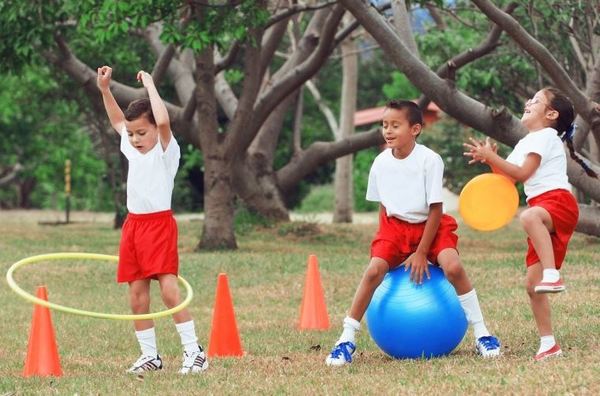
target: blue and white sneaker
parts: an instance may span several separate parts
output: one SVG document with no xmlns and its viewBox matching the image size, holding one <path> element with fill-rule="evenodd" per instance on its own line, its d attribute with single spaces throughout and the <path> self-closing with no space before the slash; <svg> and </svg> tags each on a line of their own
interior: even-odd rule
<svg viewBox="0 0 600 396">
<path fill-rule="evenodd" d="M 354 343 L 347 341 L 349 342 L 343 342 L 336 345 L 334 347 L 329 355 L 326 359 L 326 364 L 329 366 L 342 366 L 348 364 L 352 362 L 352 355 L 355 351 L 356 347 Z"/>
<path fill-rule="evenodd" d="M 476 352 L 480 355 L 485 358 L 496 357 L 500 355 L 500 350 L 501 348 L 499 340 L 495 337 L 490 335 L 491 336 L 484 336 L 477 339 L 475 344 Z"/>
</svg>

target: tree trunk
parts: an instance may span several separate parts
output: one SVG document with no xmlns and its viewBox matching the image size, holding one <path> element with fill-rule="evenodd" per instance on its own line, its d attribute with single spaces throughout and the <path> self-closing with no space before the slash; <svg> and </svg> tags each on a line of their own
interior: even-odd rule
<svg viewBox="0 0 600 396">
<path fill-rule="evenodd" d="M 204 210 L 205 216 L 201 240 L 198 245 L 198 249 L 206 249 L 210 250 L 223 249 L 236 249 L 237 245 L 233 225 L 234 217 L 233 192 L 231 188 L 232 184 L 232 173 L 231 168 L 223 156 L 216 153 L 204 156 L 204 184 L 205 188 L 204 197 Z"/>
<path fill-rule="evenodd" d="M 241 161 L 235 165 L 234 180 L 234 184 L 236 192 L 250 210 L 257 213 L 266 218 L 277 221 L 288 221 L 290 216 L 278 189 L 275 174 L 271 167 L 272 161 L 268 161 L 261 153 L 248 154 L 246 161 Z"/>
<path fill-rule="evenodd" d="M 344 139 L 350 136 L 354 133 L 354 115 L 356 110 L 357 88 L 358 73 L 357 68 L 357 58 L 356 45 L 351 37 L 343 41 L 341 45 L 343 73 L 343 77 L 341 97 L 340 126 L 339 140 Z M 335 205 L 333 217 L 333 223 L 351 223 L 353 211 L 353 155 L 349 155 L 336 159 L 336 164 L 334 184 L 335 192 Z"/>
<path fill-rule="evenodd" d="M 274 154 L 285 117 L 295 99 L 294 95 L 290 95 L 281 102 L 269 116 L 261 128 L 258 134 L 248 149 L 244 160 L 235 160 L 235 166 L 234 187 L 236 192 L 250 210 L 254 211 L 269 219 L 280 221 L 289 221 L 289 214 L 278 186 L 276 177 L 273 167 Z"/>
<path fill-rule="evenodd" d="M 214 58 L 213 47 L 207 47 L 196 56 L 196 111 L 199 128 L 195 133 L 199 134 L 204 163 L 204 210 L 205 216 L 201 239 L 198 245 L 198 249 L 236 249 L 237 245 L 233 227 L 234 213 L 234 195 L 232 189 L 232 172 L 231 163 L 226 159 L 225 148 L 222 137 L 218 132 L 216 100 L 215 95 Z"/>
</svg>

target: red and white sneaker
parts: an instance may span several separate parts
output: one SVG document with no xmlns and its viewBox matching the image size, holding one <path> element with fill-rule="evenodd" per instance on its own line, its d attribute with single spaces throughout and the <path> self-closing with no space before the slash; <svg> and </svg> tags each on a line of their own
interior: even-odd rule
<svg viewBox="0 0 600 396">
<path fill-rule="evenodd" d="M 542 361 L 548 358 L 561 355 L 562 351 L 559 345 L 555 344 L 554 346 L 546 351 L 537 354 L 534 358 L 535 361 Z"/>
<path fill-rule="evenodd" d="M 563 279 L 560 279 L 555 282 L 542 282 L 535 286 L 534 291 L 537 293 L 555 293 L 562 292 L 566 289 L 562 280 Z"/>
</svg>

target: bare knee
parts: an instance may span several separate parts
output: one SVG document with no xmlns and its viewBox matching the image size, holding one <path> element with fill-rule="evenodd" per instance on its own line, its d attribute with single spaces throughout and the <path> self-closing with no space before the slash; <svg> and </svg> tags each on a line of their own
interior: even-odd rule
<svg viewBox="0 0 600 396">
<path fill-rule="evenodd" d="M 460 279 L 466 275 L 459 258 L 455 257 L 456 258 L 452 258 L 445 263 L 442 268 L 446 277 L 451 283 Z"/>
<path fill-rule="evenodd" d="M 525 288 L 527 293 L 530 298 L 535 298 L 538 294 L 535 293 L 535 286 L 536 286 L 538 282 L 531 277 L 527 277 L 525 281 Z"/>
<path fill-rule="evenodd" d="M 150 302 L 150 296 L 147 291 L 139 290 L 130 290 L 130 305 L 133 312 L 138 313 L 144 313 L 149 310 Z"/>
<path fill-rule="evenodd" d="M 541 220 L 535 211 L 528 209 L 522 212 L 519 216 L 519 218 L 520 222 L 525 229 L 526 229 L 537 223 L 541 222 Z"/>
<path fill-rule="evenodd" d="M 178 305 L 180 301 L 180 296 L 178 287 L 169 285 L 171 286 L 161 287 L 161 296 L 164 303 L 169 309 Z"/>
<path fill-rule="evenodd" d="M 370 264 L 365 271 L 363 277 L 363 281 L 367 282 L 370 284 L 376 283 L 380 283 L 383 278 L 388 271 L 388 269 L 381 265 Z"/>
</svg>

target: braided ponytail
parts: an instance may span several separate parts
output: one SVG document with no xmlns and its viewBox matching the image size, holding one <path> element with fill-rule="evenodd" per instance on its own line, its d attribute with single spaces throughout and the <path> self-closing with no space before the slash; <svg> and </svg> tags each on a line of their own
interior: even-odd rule
<svg viewBox="0 0 600 396">
<path fill-rule="evenodd" d="M 574 117 L 574 109 L 572 104 L 568 97 L 554 87 L 548 87 L 543 89 L 550 94 L 550 107 L 558 112 L 558 117 L 556 121 L 555 129 L 558 131 L 558 135 L 562 140 L 566 142 L 571 158 L 579 164 L 588 176 L 596 178 L 599 176 L 590 168 L 576 152 L 574 148 L 572 139 L 576 129 L 576 124 L 573 123 Z"/>
<path fill-rule="evenodd" d="M 573 123 L 563 134 L 561 140 L 565 141 L 569 150 L 571 158 L 577 162 L 584 170 L 588 176 L 592 177 L 597 178 L 597 174 L 577 155 L 574 148 L 572 139 L 576 129 L 576 124 Z M 559 134 L 560 137 L 560 131 Z"/>
</svg>

